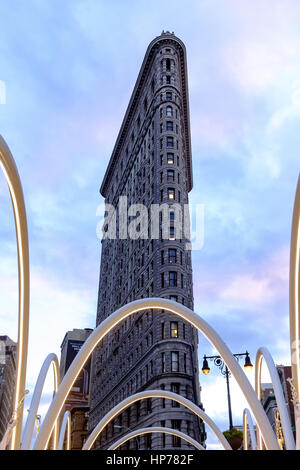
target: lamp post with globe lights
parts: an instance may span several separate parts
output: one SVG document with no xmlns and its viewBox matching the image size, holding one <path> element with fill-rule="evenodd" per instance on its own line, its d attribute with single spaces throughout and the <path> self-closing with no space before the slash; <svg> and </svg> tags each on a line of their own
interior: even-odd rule
<svg viewBox="0 0 300 470">
<path fill-rule="evenodd" d="M 225 376 L 226 380 L 227 390 L 228 407 L 229 421 L 229 429 L 231 430 L 233 427 L 232 415 L 231 400 L 230 394 L 229 379 L 231 375 L 230 372 L 222 358 L 218 355 L 214 356 L 208 356 L 204 355 L 203 362 L 202 371 L 204 375 L 209 375 L 210 369 L 208 363 L 208 359 L 213 360 L 215 365 L 220 369 L 221 373 Z M 250 358 L 248 351 L 244 352 L 246 353 L 232 354 L 238 361 L 240 357 L 246 356 L 245 357 L 244 370 L 251 371 L 253 367 Z"/>
</svg>

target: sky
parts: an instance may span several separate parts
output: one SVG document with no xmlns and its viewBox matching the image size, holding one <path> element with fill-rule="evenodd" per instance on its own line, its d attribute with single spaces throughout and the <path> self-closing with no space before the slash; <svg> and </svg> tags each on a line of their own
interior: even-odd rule
<svg viewBox="0 0 300 470">
<path fill-rule="evenodd" d="M 32 393 L 42 362 L 51 351 L 60 354 L 60 345 L 67 330 L 95 327 L 101 244 L 96 235 L 97 207 L 103 202 L 99 189 L 148 44 L 164 30 L 173 31 L 186 44 L 187 52 L 194 183 L 190 196 L 191 204 L 204 204 L 204 243 L 202 249 L 192 252 L 195 309 L 222 337 L 233 353 L 249 351 L 253 364 L 258 347 L 266 346 L 277 364 L 289 364 L 288 290 L 290 233 L 294 199 L 299 171 L 300 120 L 300 3 L 296 0 L 174 0 L 170 1 L 116 0 L 109 2 L 101 0 L 3 0 L 0 5 L 0 82 L 5 90 L 5 100 L 0 96 L 0 132 L 14 156 L 22 182 L 27 212 L 30 247 L 31 293 L 29 350 L 27 386 Z M 0 334 L 17 339 L 18 285 L 16 242 L 12 208 L 4 176 L 0 175 Z M 225 379 L 211 363 L 211 375 L 201 377 L 202 399 L 206 412 L 224 430 L 228 428 L 228 417 Z M 232 378 L 231 387 L 234 424 L 241 425 L 245 401 Z M 52 377 L 49 373 L 39 412 L 44 416 L 52 391 Z M 217 353 L 202 335 L 199 344 L 200 369 L 203 355 Z M 219 448 L 216 440 L 208 429 L 208 449 Z M 266 382 L 271 381 L 265 369 L 262 376 Z"/>
</svg>

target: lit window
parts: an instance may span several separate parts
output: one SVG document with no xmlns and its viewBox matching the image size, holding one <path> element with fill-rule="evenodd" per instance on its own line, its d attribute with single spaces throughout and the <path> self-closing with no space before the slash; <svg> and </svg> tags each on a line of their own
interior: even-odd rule
<svg viewBox="0 0 300 470">
<path fill-rule="evenodd" d="M 167 192 L 168 194 L 168 199 L 170 200 L 174 200 L 175 198 L 175 189 L 173 188 L 168 188 Z"/>
<path fill-rule="evenodd" d="M 172 153 L 168 153 L 167 156 L 167 163 L 170 164 L 174 164 L 174 154 Z"/>
<path fill-rule="evenodd" d="M 178 338 L 178 322 L 173 321 L 171 322 L 170 323 L 170 333 L 172 338 Z"/>
</svg>

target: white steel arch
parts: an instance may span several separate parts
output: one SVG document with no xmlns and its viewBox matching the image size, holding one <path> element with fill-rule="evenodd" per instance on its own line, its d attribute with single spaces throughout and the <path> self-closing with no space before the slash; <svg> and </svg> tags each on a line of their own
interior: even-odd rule
<svg viewBox="0 0 300 470">
<path fill-rule="evenodd" d="M 34 445 L 34 449 L 44 449 L 51 433 L 55 422 L 60 412 L 73 384 L 85 363 L 95 348 L 104 337 L 116 326 L 123 320 L 129 316 L 140 311 L 150 309 L 165 309 L 184 319 L 202 332 L 218 351 L 238 383 L 249 404 L 257 423 L 258 423 L 262 432 L 264 440 L 268 449 L 279 449 L 278 444 L 266 415 L 261 404 L 258 400 L 255 392 L 241 367 L 227 346 L 213 328 L 198 315 L 194 312 L 186 307 L 174 301 L 168 299 L 156 298 L 149 298 L 136 300 L 122 307 L 107 317 L 93 332 L 85 342 L 73 361 L 68 370 L 61 383 L 58 391 L 54 397 L 40 430 L 39 434 Z"/>
<path fill-rule="evenodd" d="M 67 437 L 66 450 L 70 450 L 71 446 L 71 416 L 69 411 L 66 411 L 64 414 L 60 431 L 60 432 L 57 450 L 63 450 L 64 439 L 65 437 L 66 431 L 67 433 Z"/>
<path fill-rule="evenodd" d="M 290 337 L 291 359 L 294 404 L 296 431 L 296 449 L 300 451 L 300 299 L 299 295 L 300 291 L 300 177 L 299 175 L 295 198 L 293 214 L 291 235 L 290 252 L 289 303 Z"/>
<path fill-rule="evenodd" d="M 127 441 L 131 439 L 144 434 L 155 433 L 164 433 L 173 435 L 181 438 L 189 443 L 199 450 L 205 450 L 205 448 L 198 442 L 186 434 L 180 431 L 171 428 L 163 427 L 150 427 L 146 428 L 142 428 L 133 431 L 129 433 L 122 437 L 108 448 L 107 450 L 116 450 L 119 446 L 123 444 Z"/>
<path fill-rule="evenodd" d="M 14 213 L 16 232 L 18 255 L 19 299 L 17 354 L 16 379 L 13 402 L 13 409 L 17 411 L 16 423 L 13 429 L 10 444 L 10 450 L 20 449 L 22 426 L 23 409 L 24 409 L 23 399 L 25 391 L 27 361 L 28 347 L 29 317 L 29 285 L 30 281 L 29 266 L 29 251 L 27 222 L 25 205 L 22 187 L 17 168 L 12 155 L 5 141 L 0 134 L 0 165 L 5 175 L 9 189 Z"/>
<path fill-rule="evenodd" d="M 146 390 L 148 391 L 143 391 L 126 398 L 109 411 L 100 421 L 89 436 L 81 450 L 90 450 L 98 436 L 109 422 L 127 407 L 140 400 L 150 398 L 166 398 L 177 402 L 186 407 L 193 412 L 207 424 L 213 431 L 225 450 L 233 450 L 221 431 L 211 418 L 195 404 L 182 396 L 172 392 L 160 390 Z"/>
<path fill-rule="evenodd" d="M 254 428 L 253 421 L 250 413 L 248 409 L 246 407 L 243 412 L 243 450 L 248 450 L 248 434 L 247 425 L 249 425 L 250 438 L 252 450 L 256 450 L 257 448 L 257 443 Z"/>
<path fill-rule="evenodd" d="M 57 356 L 53 352 L 46 357 L 46 358 L 41 368 L 35 387 L 33 395 L 31 400 L 28 417 L 27 418 L 22 437 L 21 450 L 29 450 L 30 448 L 34 430 L 35 420 L 39 405 L 44 385 L 48 371 L 52 363 L 53 368 L 54 378 L 54 393 L 56 393 L 58 389 L 59 385 L 59 364 Z M 57 447 L 58 437 L 58 419 L 54 427 L 53 443 L 54 451 Z"/>
<path fill-rule="evenodd" d="M 258 349 L 256 356 L 255 371 L 255 387 L 258 399 L 261 400 L 261 376 L 262 360 L 264 358 L 270 374 L 277 405 L 279 411 L 282 428 L 287 450 L 295 450 L 295 443 L 292 431 L 290 419 L 280 380 L 278 374 L 277 370 L 271 355 L 267 348 L 262 347 Z M 262 438 L 260 429 L 257 422 L 257 431 L 258 449 L 262 450 Z"/>
</svg>

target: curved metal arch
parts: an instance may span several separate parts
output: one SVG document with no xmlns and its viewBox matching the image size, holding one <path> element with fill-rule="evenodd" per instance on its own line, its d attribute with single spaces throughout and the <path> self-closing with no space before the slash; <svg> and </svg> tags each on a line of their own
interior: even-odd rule
<svg viewBox="0 0 300 470">
<path fill-rule="evenodd" d="M 288 412 L 281 384 L 275 364 L 270 353 L 266 347 L 262 347 L 258 349 L 256 356 L 255 371 L 255 388 L 258 400 L 261 400 L 261 374 L 262 360 L 264 358 L 270 374 L 278 409 L 279 410 L 283 433 L 287 450 L 295 450 L 295 443 L 292 431 L 290 418 Z M 257 422 L 257 431 L 258 449 L 262 450 L 262 438 L 260 429 Z"/>
<path fill-rule="evenodd" d="M 293 385 L 293 393 L 296 428 L 296 449 L 300 451 L 300 298 L 299 294 L 300 290 L 300 177 L 299 175 L 297 186 L 294 205 L 292 223 L 290 249 L 289 304 L 290 338 L 291 358 Z"/>
<path fill-rule="evenodd" d="M 63 449 L 64 440 L 65 436 L 67 430 L 67 446 L 66 450 L 70 450 L 71 446 L 71 416 L 69 411 L 66 411 L 63 417 L 63 419 L 59 437 L 58 445 L 57 450 L 63 450 Z"/>
<path fill-rule="evenodd" d="M 257 448 L 257 443 L 254 428 L 253 421 L 250 413 L 248 409 L 246 407 L 243 412 L 243 448 L 244 450 L 248 450 L 248 434 L 247 425 L 249 424 L 250 439 L 252 448 L 252 450 L 256 450 Z"/>
<path fill-rule="evenodd" d="M 108 448 L 107 450 L 116 450 L 119 446 L 123 444 L 127 441 L 131 439 L 144 434 L 155 433 L 164 433 L 173 435 L 181 438 L 189 443 L 199 450 L 206 450 L 202 445 L 186 434 L 180 431 L 171 428 L 163 427 L 149 427 L 147 428 L 141 428 L 137 430 L 131 432 L 122 437 Z"/>
<path fill-rule="evenodd" d="M 157 390 L 147 390 L 128 397 L 118 404 L 105 415 L 97 425 L 89 436 L 81 450 L 90 450 L 98 436 L 109 422 L 127 407 L 140 400 L 150 398 L 166 398 L 177 402 L 184 406 L 193 412 L 206 423 L 210 427 L 226 450 L 233 450 L 225 437 L 213 420 L 206 415 L 199 407 L 189 400 L 175 393 L 167 391 Z"/>
<path fill-rule="evenodd" d="M 26 422 L 23 433 L 22 438 L 21 450 L 26 450 L 30 449 L 32 439 L 34 430 L 35 419 L 38 409 L 44 385 L 49 369 L 52 363 L 54 375 L 54 395 L 57 391 L 59 386 L 59 363 L 56 354 L 50 353 L 46 358 L 41 368 L 35 387 L 31 401 L 30 405 L 29 412 Z M 58 420 L 57 420 L 54 428 L 53 443 L 54 451 L 57 447 L 58 437 Z"/>
<path fill-rule="evenodd" d="M 85 363 L 95 348 L 104 337 L 116 326 L 127 317 L 143 310 L 152 309 L 167 310 L 182 318 L 201 331 L 217 350 L 224 360 L 228 368 L 234 376 L 247 400 L 255 418 L 261 429 L 263 434 L 264 440 L 268 449 L 279 449 L 278 444 L 266 415 L 261 404 L 258 400 L 256 394 L 244 372 L 227 346 L 213 328 L 198 315 L 188 308 L 172 300 L 159 298 L 150 298 L 146 299 L 140 299 L 123 306 L 106 318 L 93 332 L 87 339 L 73 361 L 64 377 L 43 421 L 39 434 L 34 445 L 34 449 L 44 449 L 51 433 L 55 422 L 61 410 L 73 384 Z"/>
<path fill-rule="evenodd" d="M 13 207 L 16 232 L 18 255 L 19 300 L 17 354 L 16 379 L 13 402 L 13 409 L 18 411 L 18 416 L 12 434 L 10 445 L 11 450 L 20 448 L 23 412 L 24 406 L 22 402 L 25 390 L 28 346 L 29 318 L 29 275 L 29 256 L 28 233 L 25 204 L 22 187 L 17 168 L 12 155 L 5 141 L 0 134 L 0 165 L 5 175 L 9 189 Z"/>
</svg>

